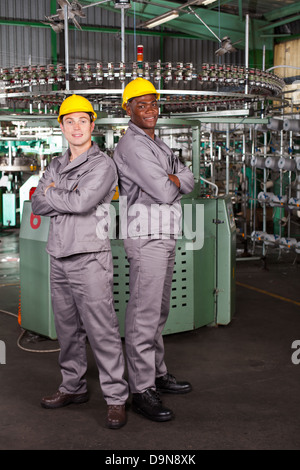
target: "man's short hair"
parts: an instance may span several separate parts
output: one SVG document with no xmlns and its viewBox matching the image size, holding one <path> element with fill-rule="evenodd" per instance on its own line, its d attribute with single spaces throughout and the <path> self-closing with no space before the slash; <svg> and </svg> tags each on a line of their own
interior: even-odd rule
<svg viewBox="0 0 300 470">
<path fill-rule="evenodd" d="M 93 113 L 89 112 L 82 111 L 85 113 L 89 115 L 90 117 L 90 122 L 92 123 L 94 121 L 93 117 Z M 67 114 L 61 116 L 61 122 L 63 125 L 63 119 L 66 115 Z"/>
</svg>

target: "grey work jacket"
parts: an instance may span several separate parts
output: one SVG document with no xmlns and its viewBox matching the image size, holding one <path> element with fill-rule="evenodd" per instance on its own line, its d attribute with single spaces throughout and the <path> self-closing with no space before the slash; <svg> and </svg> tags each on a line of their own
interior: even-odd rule
<svg viewBox="0 0 300 470">
<path fill-rule="evenodd" d="M 122 233 L 123 238 L 139 236 L 156 235 L 164 234 L 173 237 L 181 234 L 182 211 L 180 201 L 181 195 L 190 193 L 194 187 L 194 178 L 192 173 L 157 135 L 154 140 L 129 120 L 129 126 L 125 134 L 120 140 L 114 152 L 114 160 L 117 166 L 119 179 L 120 205 Z M 180 189 L 169 179 L 168 174 L 175 174 L 180 182 Z"/>
<path fill-rule="evenodd" d="M 117 183 L 117 171 L 113 160 L 100 150 L 94 142 L 89 149 L 71 162 L 69 149 L 63 156 L 54 158 L 45 171 L 32 197 L 32 210 L 35 215 L 50 216 L 51 220 L 47 246 L 47 251 L 50 255 L 59 258 L 81 253 L 104 251 L 110 250 L 110 241 L 106 232 L 108 228 L 99 223 L 104 211 L 100 210 L 109 204 L 114 194 Z M 44 195 L 44 190 L 51 182 L 55 182 L 55 187 L 50 187 Z"/>
</svg>

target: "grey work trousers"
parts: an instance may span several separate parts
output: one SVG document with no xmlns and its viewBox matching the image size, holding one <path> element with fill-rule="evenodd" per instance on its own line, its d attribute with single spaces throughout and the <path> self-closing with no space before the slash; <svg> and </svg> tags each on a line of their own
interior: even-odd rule
<svg viewBox="0 0 300 470">
<path fill-rule="evenodd" d="M 112 289 L 113 283 L 113 274 L 112 257 L 110 251 L 80 254 L 58 259 L 51 256 L 50 265 L 51 298 L 57 335 L 60 346 L 59 364 L 61 369 L 62 381 L 59 390 L 64 393 L 84 393 L 88 390 L 85 375 L 87 369 L 86 338 L 88 338 L 98 368 L 100 384 L 104 398 L 108 404 L 124 404 L 128 396 L 128 385 L 124 378 L 125 364 L 117 317 L 114 308 Z"/>
<path fill-rule="evenodd" d="M 162 332 L 168 317 L 170 304 L 170 297 L 175 256 L 176 239 L 135 239 L 129 238 L 124 240 L 124 245 L 129 263 L 130 281 L 130 297 L 127 305 L 125 323 L 125 339 L 129 386 L 131 393 L 141 393 L 150 388 L 155 389 L 155 379 L 165 374 L 167 369 L 164 359 L 164 346 Z"/>
</svg>

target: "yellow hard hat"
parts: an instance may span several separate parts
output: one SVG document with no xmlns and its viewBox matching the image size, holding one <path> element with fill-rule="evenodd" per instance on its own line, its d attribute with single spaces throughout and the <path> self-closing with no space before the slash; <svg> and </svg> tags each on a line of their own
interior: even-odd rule
<svg viewBox="0 0 300 470">
<path fill-rule="evenodd" d="M 58 119 L 58 122 L 61 122 L 61 117 L 64 115 L 77 112 L 81 112 L 92 113 L 93 121 L 97 119 L 97 115 L 94 110 L 91 103 L 85 98 L 81 96 L 73 94 L 67 98 L 63 101 L 60 107 Z"/>
<path fill-rule="evenodd" d="M 141 96 L 149 94 L 155 94 L 157 99 L 159 99 L 160 95 L 156 90 L 153 84 L 149 81 L 143 78 L 139 77 L 134 80 L 128 83 L 123 92 L 123 99 L 122 108 L 126 110 L 126 105 L 128 101 L 132 98 Z"/>
</svg>

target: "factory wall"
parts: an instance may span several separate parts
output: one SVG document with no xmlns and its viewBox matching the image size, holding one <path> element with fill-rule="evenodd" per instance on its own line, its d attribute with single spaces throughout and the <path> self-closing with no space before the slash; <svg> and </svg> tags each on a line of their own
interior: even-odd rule
<svg viewBox="0 0 300 470">
<path fill-rule="evenodd" d="M 299 110 L 300 100 L 300 82 L 299 78 L 300 60 L 300 39 L 289 41 L 276 45 L 274 49 L 274 64 L 276 67 L 282 65 L 284 67 L 278 67 L 274 72 L 285 78 L 286 83 L 285 90 L 285 97 L 292 100 L 291 101 L 293 108 L 287 107 L 284 109 L 284 113 L 288 113 Z"/>
<path fill-rule="evenodd" d="M 30 61 L 34 65 L 49 64 L 57 54 L 57 62 L 64 62 L 64 33 L 60 33 L 54 36 L 50 27 L 45 27 L 41 22 L 41 27 L 25 25 L 0 25 L 0 67 L 7 67 L 29 65 Z M 215 51 L 218 46 L 217 42 L 198 39 L 184 39 L 176 37 L 161 37 L 150 32 L 148 36 L 133 34 L 139 23 L 134 17 L 125 14 L 126 43 L 125 56 L 125 62 L 131 62 L 136 60 L 136 46 L 140 44 L 144 45 L 144 60 L 151 63 L 160 60 L 164 62 L 192 62 L 198 68 L 203 63 L 208 62 L 212 63 L 217 62 Z M 70 65 L 79 62 L 112 62 L 117 63 L 121 61 L 121 16 L 119 12 L 108 11 L 103 8 L 96 7 L 85 9 L 86 17 L 79 22 L 83 25 L 115 28 L 120 31 L 109 33 L 84 31 L 69 29 L 69 55 Z M 45 16 L 51 15 L 49 0 L 0 0 L 0 19 L 35 23 L 45 21 Z M 244 51 L 239 50 L 233 54 L 223 57 L 222 62 L 239 65 L 244 63 Z M 156 28 L 155 33 L 159 32 L 161 28 Z"/>
</svg>

